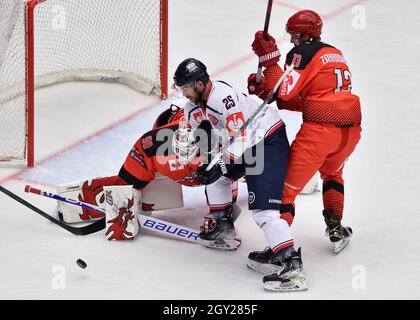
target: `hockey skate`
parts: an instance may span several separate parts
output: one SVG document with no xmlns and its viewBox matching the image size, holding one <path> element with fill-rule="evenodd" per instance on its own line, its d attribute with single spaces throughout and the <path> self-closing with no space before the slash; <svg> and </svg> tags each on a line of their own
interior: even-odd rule
<svg viewBox="0 0 420 320">
<path fill-rule="evenodd" d="M 236 231 L 233 220 L 232 213 L 232 208 L 228 208 L 221 212 L 214 212 L 214 223 L 211 224 L 211 229 L 203 230 L 199 235 L 201 245 L 211 248 L 225 250 L 236 250 L 239 246 L 241 241 L 239 235 Z"/>
<path fill-rule="evenodd" d="M 270 247 L 266 247 L 263 251 L 254 251 L 249 253 L 248 258 L 247 267 L 252 270 L 264 274 L 262 275 L 267 275 L 279 272 L 283 269 L 283 265 L 279 258 L 280 257 L 273 252 Z"/>
<path fill-rule="evenodd" d="M 263 280 L 264 288 L 266 291 L 283 292 L 304 291 L 308 289 L 306 282 L 305 277 L 301 256 L 301 252 L 300 247 L 297 253 L 292 246 L 291 248 L 283 249 L 289 251 L 278 255 L 280 256 L 279 259 L 282 260 L 283 268 L 281 271 L 278 271 L 270 275 L 264 276 Z"/>
<path fill-rule="evenodd" d="M 327 226 L 325 232 L 326 235 L 330 240 L 333 244 L 333 252 L 337 254 L 341 252 L 350 242 L 350 238 L 353 233 L 351 227 L 346 227 L 341 225 L 340 221 L 334 219 L 332 209 L 323 210 L 323 215 L 325 219 Z"/>
</svg>

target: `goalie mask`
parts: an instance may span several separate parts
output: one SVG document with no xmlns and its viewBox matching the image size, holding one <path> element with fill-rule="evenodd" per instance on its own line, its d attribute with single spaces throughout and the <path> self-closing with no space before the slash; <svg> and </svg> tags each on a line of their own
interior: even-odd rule
<svg viewBox="0 0 420 320">
<path fill-rule="evenodd" d="M 189 163 L 193 160 L 198 157 L 199 152 L 199 148 L 195 143 L 195 139 L 193 134 L 193 130 L 189 127 L 185 125 L 184 126 L 180 126 L 175 132 L 173 136 L 172 143 L 172 147 L 179 160 L 183 163 Z"/>
<path fill-rule="evenodd" d="M 172 141 L 172 147 L 176 155 L 177 155 L 181 162 L 190 162 L 196 158 L 200 157 L 204 157 L 203 161 L 210 161 L 212 157 L 220 151 L 220 144 L 222 139 L 213 127 L 209 120 L 203 120 L 195 130 L 192 130 L 188 124 L 184 122 L 179 124 L 179 129 L 176 130 Z"/>
</svg>

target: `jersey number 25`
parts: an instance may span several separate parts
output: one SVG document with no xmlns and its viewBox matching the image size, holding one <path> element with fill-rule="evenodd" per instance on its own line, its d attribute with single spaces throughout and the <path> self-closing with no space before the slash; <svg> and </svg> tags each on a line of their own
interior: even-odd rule
<svg viewBox="0 0 420 320">
<path fill-rule="evenodd" d="M 226 109 L 228 110 L 235 106 L 235 102 L 230 94 L 229 96 L 228 96 L 222 100 L 225 105 Z"/>
</svg>

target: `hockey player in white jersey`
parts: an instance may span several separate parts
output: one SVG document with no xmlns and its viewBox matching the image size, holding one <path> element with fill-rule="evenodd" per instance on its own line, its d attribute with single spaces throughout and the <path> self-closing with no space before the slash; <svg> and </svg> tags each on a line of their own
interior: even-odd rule
<svg viewBox="0 0 420 320">
<path fill-rule="evenodd" d="M 245 167 L 245 175 L 249 193 L 248 204 L 254 220 L 263 231 L 266 241 L 273 252 L 280 268 L 274 273 L 263 278 L 264 289 L 275 291 L 295 291 L 307 289 L 300 251 L 295 250 L 292 234 L 289 226 L 286 221 L 280 219 L 281 196 L 288 162 L 290 148 L 286 133 L 285 126 L 277 109 L 269 108 L 257 117 L 224 153 L 222 158 L 212 167 L 206 170 L 212 155 L 209 151 L 209 157 L 198 169 L 197 173 L 202 184 L 209 185 L 215 182 L 223 176 L 229 178 Z M 214 81 L 210 80 L 206 67 L 203 63 L 193 58 L 188 58 L 180 63 L 174 75 L 174 82 L 177 89 L 189 100 L 184 109 L 185 119 L 193 128 L 201 128 L 206 130 L 210 122 L 217 134 L 211 136 L 222 136 L 224 131 L 230 137 L 241 127 L 260 105 L 230 84 L 223 81 Z M 217 216 L 213 233 L 219 235 L 235 229 L 228 211 L 223 215 Z M 212 231 L 199 235 L 204 239 L 212 237 Z"/>
</svg>

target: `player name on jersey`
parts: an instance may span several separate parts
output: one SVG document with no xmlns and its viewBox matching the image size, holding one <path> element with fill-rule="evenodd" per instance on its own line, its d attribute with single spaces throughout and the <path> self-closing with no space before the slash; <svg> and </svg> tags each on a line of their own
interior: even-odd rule
<svg viewBox="0 0 420 320">
<path fill-rule="evenodd" d="M 347 64 L 347 63 L 344 57 L 340 54 L 327 53 L 327 54 L 322 55 L 320 58 L 323 64 L 324 65 L 328 63 L 343 63 Z"/>
</svg>

